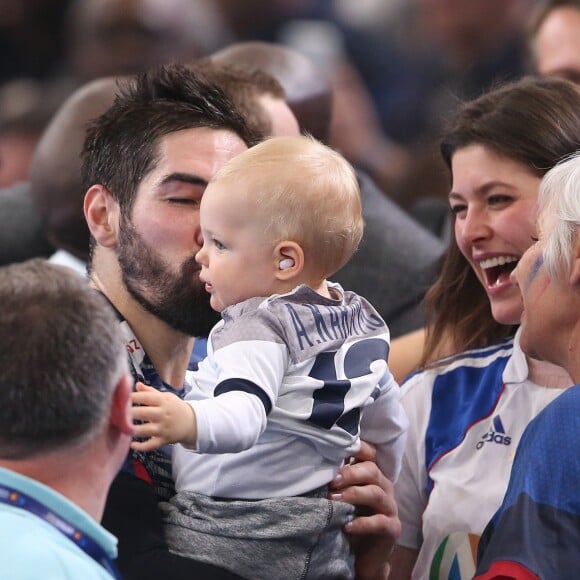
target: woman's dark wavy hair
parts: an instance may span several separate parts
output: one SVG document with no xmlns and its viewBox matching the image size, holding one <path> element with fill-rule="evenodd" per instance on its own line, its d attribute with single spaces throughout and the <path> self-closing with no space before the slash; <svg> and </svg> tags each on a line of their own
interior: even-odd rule
<svg viewBox="0 0 580 580">
<path fill-rule="evenodd" d="M 580 144 L 580 92 L 574 84 L 560 79 L 526 77 L 520 80 L 503 85 L 459 107 L 446 126 L 440 148 L 444 160 L 451 173 L 451 162 L 455 152 L 471 145 L 480 145 L 501 156 L 523 164 L 532 174 L 541 177 L 560 160 L 577 150 Z M 512 335 L 517 327 L 498 324 L 493 318 L 487 294 L 467 261 L 458 248 L 453 234 L 439 276 L 425 297 L 428 333 L 421 367 L 437 357 L 437 352 L 443 342 L 449 341 L 454 352 L 485 346 Z"/>
</svg>

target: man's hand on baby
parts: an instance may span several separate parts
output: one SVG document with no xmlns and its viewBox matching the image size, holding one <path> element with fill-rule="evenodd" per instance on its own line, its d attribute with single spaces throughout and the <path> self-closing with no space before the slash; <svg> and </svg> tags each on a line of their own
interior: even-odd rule
<svg viewBox="0 0 580 580">
<path fill-rule="evenodd" d="M 187 446 L 194 447 L 196 442 L 196 425 L 195 414 L 191 406 L 172 393 L 162 392 L 137 381 L 136 390 L 132 395 L 134 426 L 134 437 L 143 441 L 132 441 L 131 446 L 133 450 L 145 452 L 152 451 L 169 443 L 180 442 Z"/>
<path fill-rule="evenodd" d="M 376 450 L 372 445 L 362 442 L 360 451 L 354 456 L 355 462 L 342 467 L 337 477 L 330 484 L 330 498 L 351 503 L 357 507 L 357 517 L 345 526 L 345 531 L 350 535 L 356 558 L 355 564 L 356 580 L 387 580 L 390 569 L 388 560 L 401 531 L 401 525 L 398 515 L 392 483 L 382 474 L 375 462 Z"/>
</svg>

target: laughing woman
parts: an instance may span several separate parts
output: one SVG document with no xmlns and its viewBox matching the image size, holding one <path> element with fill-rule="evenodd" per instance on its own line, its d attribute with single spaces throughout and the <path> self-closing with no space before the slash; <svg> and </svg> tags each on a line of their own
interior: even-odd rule
<svg viewBox="0 0 580 580">
<path fill-rule="evenodd" d="M 521 295 L 509 275 L 535 236 L 535 214 L 541 177 L 561 159 L 575 151 L 580 141 L 580 91 L 566 81 L 528 78 L 502 87 L 462 106 L 455 115 L 440 147 L 451 173 L 452 185 L 449 200 L 454 219 L 454 235 L 439 279 L 430 292 L 431 323 L 424 360 L 430 360 L 443 342 L 458 354 L 425 367 L 403 384 L 402 401 L 409 418 L 410 428 L 402 470 L 396 490 L 402 534 L 392 559 L 392 579 L 462 579 L 474 576 L 476 546 L 484 527 L 500 505 L 507 486 L 515 450 L 526 425 L 573 381 L 565 370 L 549 363 L 533 361 L 523 354 L 516 331 L 522 312 Z"/>
</svg>

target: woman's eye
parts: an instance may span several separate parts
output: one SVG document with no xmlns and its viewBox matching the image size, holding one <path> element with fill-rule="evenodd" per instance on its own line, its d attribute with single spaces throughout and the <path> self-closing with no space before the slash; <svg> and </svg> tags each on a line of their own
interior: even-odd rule
<svg viewBox="0 0 580 580">
<path fill-rule="evenodd" d="M 466 206 L 464 205 L 456 204 L 458 205 L 454 205 L 450 206 L 450 210 L 452 214 L 456 215 L 456 216 L 466 210 Z"/>
<path fill-rule="evenodd" d="M 497 195 L 493 195 L 488 198 L 488 202 L 492 205 L 497 205 L 506 204 L 512 201 L 512 197 L 508 196 L 509 195 L 495 194 Z"/>
<path fill-rule="evenodd" d="M 537 243 L 539 240 L 539 238 L 534 236 L 531 236 L 531 240 L 535 243 Z"/>
</svg>

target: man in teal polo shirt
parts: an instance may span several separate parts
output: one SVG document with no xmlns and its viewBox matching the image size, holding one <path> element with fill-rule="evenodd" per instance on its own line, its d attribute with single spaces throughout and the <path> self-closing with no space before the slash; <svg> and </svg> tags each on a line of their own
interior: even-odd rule
<svg viewBox="0 0 580 580">
<path fill-rule="evenodd" d="M 109 487 L 126 455 L 133 428 L 130 405 L 131 380 L 114 313 L 104 298 L 71 270 L 38 259 L 0 268 L 0 459 L 0 576 L 11 580 L 66 579 L 100 580 L 118 577 L 114 563 L 117 552 L 117 539 L 99 524 Z"/>
</svg>

